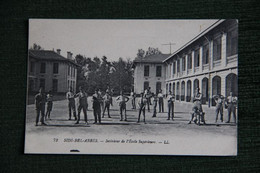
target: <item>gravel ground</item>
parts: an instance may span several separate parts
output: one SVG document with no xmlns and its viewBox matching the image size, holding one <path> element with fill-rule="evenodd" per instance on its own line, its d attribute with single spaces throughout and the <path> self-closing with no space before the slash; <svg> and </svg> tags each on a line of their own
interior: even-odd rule
<svg viewBox="0 0 260 173">
<path fill-rule="evenodd" d="M 91 102 L 89 99 L 88 126 L 84 122 L 84 116 L 81 112 L 81 123 L 76 125 L 74 120 L 68 120 L 68 115 L 67 100 L 55 101 L 53 105 L 53 110 L 51 114 L 51 120 L 46 120 L 47 126 L 35 126 L 35 120 L 36 114 L 34 105 L 27 105 L 26 126 L 26 130 L 25 153 L 68 153 L 66 147 L 70 148 L 76 146 L 81 149 L 79 153 L 100 154 L 111 154 L 115 153 L 124 154 L 165 154 L 188 155 L 196 154 L 199 155 L 232 155 L 236 154 L 237 140 L 237 127 L 232 123 L 228 124 L 219 122 L 217 127 L 215 123 L 215 108 L 209 108 L 205 105 L 203 109 L 206 113 L 205 119 L 207 124 L 199 126 L 194 124 L 188 124 L 190 117 L 190 111 L 192 107 L 192 103 L 182 103 L 177 101 L 175 104 L 175 114 L 174 121 L 167 120 L 167 113 L 158 113 L 156 118 L 152 118 L 152 108 L 150 112 L 146 111 L 146 124 L 144 124 L 141 117 L 141 122 L 137 123 L 138 114 L 137 110 L 132 110 L 129 102 L 127 105 L 127 121 L 120 121 L 118 106 L 115 102 L 110 113 L 112 118 L 108 118 L 106 113 L 102 120 L 102 124 L 93 125 L 94 119 Z M 155 141 L 157 145 L 146 144 L 140 145 L 128 145 L 126 148 L 121 145 L 109 145 L 114 142 L 117 142 L 112 140 L 129 140 L 130 144 L 132 142 L 143 143 L 138 140 L 151 141 Z M 99 141 L 94 146 L 101 145 L 97 151 L 91 143 L 75 143 L 75 139 L 90 139 L 91 137 Z M 224 123 L 227 119 L 227 112 L 224 110 Z M 86 146 L 94 149 L 85 151 Z M 165 100 L 165 108 L 167 108 Z M 104 143 L 109 144 L 104 146 Z M 161 144 L 166 143 L 165 146 Z M 66 142 L 71 140 L 71 142 Z"/>
</svg>

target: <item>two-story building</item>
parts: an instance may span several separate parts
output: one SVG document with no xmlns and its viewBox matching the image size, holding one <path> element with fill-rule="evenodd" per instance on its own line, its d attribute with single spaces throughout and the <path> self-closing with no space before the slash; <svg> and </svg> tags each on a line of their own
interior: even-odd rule
<svg viewBox="0 0 260 173">
<path fill-rule="evenodd" d="M 67 52 L 67 58 L 63 57 L 60 53 L 60 49 L 57 49 L 57 52 L 49 50 L 29 50 L 28 67 L 28 94 L 37 92 L 41 86 L 47 93 L 50 89 L 54 93 L 63 93 L 67 92 L 69 87 L 72 87 L 74 91 L 76 90 L 77 68 L 78 65 L 73 60 L 71 52 Z"/>
<path fill-rule="evenodd" d="M 143 58 L 136 58 L 134 61 L 134 66 L 135 70 L 134 75 L 134 88 L 136 93 L 139 93 L 150 86 L 153 93 L 155 93 L 160 87 L 165 95 L 171 90 L 175 95 L 177 101 L 184 102 L 192 102 L 192 101 L 196 88 L 200 88 L 200 92 L 202 93 L 202 103 L 215 106 L 215 102 L 212 98 L 213 95 L 220 94 L 225 96 L 229 96 L 231 90 L 236 97 L 238 94 L 237 74 L 238 66 L 238 21 L 233 19 L 227 20 L 219 20 L 217 21 L 188 42 L 183 46 L 170 55 L 164 54 L 154 55 Z"/>
<path fill-rule="evenodd" d="M 237 77 L 238 57 L 238 24 L 237 20 L 228 20 L 219 20 L 206 29 L 175 52 L 173 54 L 163 61 L 166 66 L 166 91 L 172 90 L 176 96 L 176 100 L 188 102 L 192 101 L 196 88 L 199 88 L 203 96 L 203 104 L 215 105 L 212 95 L 221 94 L 225 96 L 229 96 L 231 90 L 236 97 L 238 93 Z"/>
<path fill-rule="evenodd" d="M 139 94 L 149 87 L 151 88 L 151 92 L 156 93 L 161 89 L 164 93 L 166 92 L 165 87 L 165 82 L 166 78 L 165 77 L 166 71 L 165 66 L 163 62 L 166 58 L 170 56 L 170 54 L 153 54 L 155 55 L 150 55 L 140 58 L 142 57 L 137 58 L 133 61 L 134 75 L 134 88 L 135 92 Z"/>
</svg>

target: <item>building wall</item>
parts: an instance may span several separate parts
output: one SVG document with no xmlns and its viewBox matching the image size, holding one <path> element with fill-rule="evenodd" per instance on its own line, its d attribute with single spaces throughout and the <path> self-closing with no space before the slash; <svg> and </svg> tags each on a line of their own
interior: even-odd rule
<svg viewBox="0 0 260 173">
<path fill-rule="evenodd" d="M 170 89 L 169 87 L 167 93 L 169 90 L 173 91 L 176 96 L 180 95 L 177 91 L 177 85 L 178 81 L 181 84 L 184 80 L 185 88 L 185 95 L 184 99 L 178 101 L 192 101 L 195 90 L 194 85 L 196 85 L 194 81 L 197 79 L 199 81 L 199 85 L 200 91 L 203 95 L 205 104 L 214 102 L 212 99 L 213 94 L 217 94 L 217 92 L 224 96 L 229 96 L 229 91 L 234 89 L 237 95 L 237 77 L 238 53 L 228 56 L 227 47 L 230 46 L 227 40 L 227 33 L 237 28 L 237 26 L 234 22 L 234 25 L 225 25 L 221 28 L 214 30 L 217 32 L 211 33 L 211 39 L 207 39 L 206 37 L 202 37 L 199 42 L 190 46 L 187 46 L 184 51 L 180 53 L 180 55 L 175 55 L 170 59 L 166 63 L 167 74 L 166 81 L 166 85 L 171 86 L 175 85 L 175 91 L 172 86 Z M 178 60 L 182 61 L 181 57 L 185 57 L 186 67 L 184 71 L 180 66 L 180 71 L 173 74 L 174 68 L 173 70 L 174 63 Z M 216 55 L 214 48 L 214 41 L 218 38 L 220 39 L 221 47 L 221 58 L 218 60 L 214 60 Z M 203 47 L 205 44 L 209 44 L 209 60 L 208 64 L 203 64 Z M 198 67 L 194 67 L 195 57 L 195 52 L 197 49 L 199 52 L 199 60 L 200 62 Z M 188 70 L 188 54 L 191 53 L 192 57 L 192 68 Z M 188 81 L 191 81 L 191 96 L 187 98 L 187 91 L 189 91 L 187 85 Z M 208 79 L 208 82 L 202 83 L 203 78 Z M 205 100 L 206 94 L 207 92 L 209 99 Z M 206 92 L 205 86 L 208 85 L 208 91 Z M 177 63 L 175 63 L 176 68 L 177 70 Z"/>
<path fill-rule="evenodd" d="M 165 87 L 165 74 L 166 72 L 164 64 L 160 64 L 142 63 L 137 63 L 135 68 L 134 75 L 134 89 L 137 94 L 138 94 L 144 91 L 144 82 L 149 82 L 149 87 L 151 87 L 151 92 L 156 93 L 156 84 L 157 82 L 161 82 L 161 88 L 163 93 L 167 92 L 166 91 L 164 85 Z M 156 77 L 156 66 L 161 66 L 162 68 L 161 77 Z M 149 76 L 144 76 L 144 68 L 147 64 L 149 67 Z"/>
<path fill-rule="evenodd" d="M 52 61 L 36 61 L 35 59 L 31 58 L 29 60 L 29 66 L 28 70 L 29 70 L 28 74 L 29 78 L 28 80 L 29 92 L 36 92 L 39 90 L 40 86 L 40 81 L 41 79 L 45 79 L 45 85 L 44 87 L 46 92 L 50 91 L 48 90 L 53 90 L 53 79 L 57 79 L 58 82 L 57 87 L 57 93 L 63 93 L 67 92 L 69 87 L 72 86 L 72 88 L 76 90 L 76 81 L 77 73 L 76 66 L 71 64 L 71 63 L 66 62 Z M 53 71 L 53 65 L 54 63 L 58 63 L 58 73 L 54 74 Z M 45 63 L 46 64 L 45 73 L 40 73 L 41 63 Z M 71 69 L 75 68 L 75 75 L 71 76 L 71 72 L 69 76 L 68 74 L 68 69 L 70 65 Z M 30 71 L 31 67 L 31 62 L 34 62 L 34 68 L 33 72 Z M 70 81 L 70 83 L 67 82 Z"/>
</svg>

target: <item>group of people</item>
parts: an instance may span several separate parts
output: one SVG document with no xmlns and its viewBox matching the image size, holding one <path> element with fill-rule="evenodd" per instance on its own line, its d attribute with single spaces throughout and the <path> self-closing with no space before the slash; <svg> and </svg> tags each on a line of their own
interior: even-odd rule
<svg viewBox="0 0 260 173">
<path fill-rule="evenodd" d="M 79 87 L 79 92 L 75 94 L 70 87 L 66 95 L 68 102 L 69 116 L 68 120 L 72 120 L 72 113 L 76 123 L 74 124 L 79 124 L 81 111 L 83 110 L 84 118 L 85 123 L 88 124 L 87 109 L 88 111 L 88 94 L 84 91 L 82 87 Z M 143 122 L 146 123 L 145 118 L 146 107 L 148 112 L 150 112 L 150 106 L 153 105 L 153 113 L 152 117 L 156 117 L 157 113 L 157 105 L 159 105 L 159 113 L 164 113 L 164 96 L 161 89 L 157 94 L 152 93 L 149 86 L 144 92 L 140 93 L 140 97 L 137 102 L 138 108 L 138 118 L 137 123 L 140 123 L 141 114 L 143 114 Z M 108 88 L 103 96 L 100 89 L 95 91 L 95 92 L 92 96 L 92 104 L 94 119 L 94 124 L 101 123 L 101 113 L 103 119 L 106 111 L 108 118 L 111 118 L 110 113 L 110 106 L 113 106 L 113 91 Z M 37 114 L 36 119 L 36 127 L 38 124 L 41 113 L 41 117 L 40 121 L 42 125 L 47 125 L 44 120 L 50 119 L 50 115 L 52 110 L 53 104 L 53 96 L 51 90 L 45 95 L 42 90 L 42 88 L 40 88 L 39 93 L 35 97 L 36 110 Z M 223 106 L 227 107 L 228 111 L 228 119 L 227 123 L 231 122 L 230 121 L 231 113 L 233 113 L 235 123 L 236 121 L 236 107 L 237 97 L 234 97 L 231 92 L 229 97 L 225 98 L 224 96 L 220 95 L 214 95 L 213 97 L 216 103 L 216 124 L 218 119 L 218 115 L 220 112 L 220 118 L 223 123 Z M 206 124 L 205 119 L 205 114 L 202 109 L 202 102 L 201 104 L 202 95 L 199 91 L 198 87 L 193 99 L 194 105 L 192 108 L 191 117 L 189 124 L 193 121 L 197 124 L 201 122 Z M 136 93 L 132 90 L 129 97 L 125 95 L 122 90 L 119 96 L 114 99 L 119 105 L 120 121 L 127 121 L 126 103 L 131 99 L 132 109 L 136 109 Z M 174 120 L 174 108 L 175 96 L 170 90 L 166 97 L 168 108 L 168 116 L 167 120 Z M 78 98 L 77 113 L 76 112 L 76 105 L 75 98 Z M 47 111 L 45 115 L 45 107 L 47 101 Z"/>
</svg>

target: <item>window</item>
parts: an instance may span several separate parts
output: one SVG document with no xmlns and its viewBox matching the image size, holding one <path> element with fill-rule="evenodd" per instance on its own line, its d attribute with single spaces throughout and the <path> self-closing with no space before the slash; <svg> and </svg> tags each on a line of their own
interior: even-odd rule
<svg viewBox="0 0 260 173">
<path fill-rule="evenodd" d="M 207 44 L 203 46 L 203 64 L 208 64 L 209 60 L 209 45 Z"/>
<path fill-rule="evenodd" d="M 178 59 L 177 62 L 177 72 L 180 72 L 180 59 Z"/>
<path fill-rule="evenodd" d="M 70 81 L 68 79 L 68 88 L 70 88 Z"/>
<path fill-rule="evenodd" d="M 233 30 L 228 32 L 227 35 L 227 56 L 231 56 L 237 54 L 238 52 L 238 29 L 236 28 L 237 29 L 233 29 Z"/>
<path fill-rule="evenodd" d="M 41 63 L 40 66 L 40 73 L 45 73 L 46 69 L 46 63 Z"/>
<path fill-rule="evenodd" d="M 172 70 L 174 71 L 172 71 L 174 75 L 176 72 L 176 61 L 174 61 L 173 63 Z"/>
<path fill-rule="evenodd" d="M 191 54 L 192 53 L 188 54 L 188 69 L 192 69 L 192 58 Z"/>
<path fill-rule="evenodd" d="M 68 75 L 70 75 L 70 66 L 68 66 Z"/>
<path fill-rule="evenodd" d="M 185 55 L 182 59 L 182 71 L 185 71 L 186 69 L 185 70 L 186 66 Z"/>
<path fill-rule="evenodd" d="M 198 50 L 195 50 L 194 57 L 194 65 L 195 67 L 199 67 L 200 63 L 199 65 L 200 61 L 200 49 L 196 49 Z"/>
<path fill-rule="evenodd" d="M 57 79 L 53 79 L 53 89 L 52 87 L 53 92 L 57 92 L 58 90 L 58 80 Z"/>
<path fill-rule="evenodd" d="M 145 66 L 144 67 L 144 76 L 149 76 L 149 66 L 147 65 Z"/>
<path fill-rule="evenodd" d="M 45 79 L 40 79 L 40 89 L 41 87 L 44 91 L 45 89 Z"/>
<path fill-rule="evenodd" d="M 156 77 L 161 77 L 162 75 L 162 66 L 156 66 Z"/>
<path fill-rule="evenodd" d="M 156 94 L 160 92 L 159 91 L 161 90 L 161 82 L 157 82 L 156 85 Z"/>
<path fill-rule="evenodd" d="M 213 42 L 213 59 L 214 61 L 222 59 L 221 58 L 221 37 L 216 38 Z"/>
<path fill-rule="evenodd" d="M 146 90 L 149 86 L 149 82 L 147 81 L 145 81 L 144 84 L 144 90 Z"/>
<path fill-rule="evenodd" d="M 30 62 L 30 72 L 33 73 L 35 69 L 35 63 L 31 61 Z"/>
<path fill-rule="evenodd" d="M 59 64 L 58 63 L 54 63 L 53 66 L 53 72 L 54 74 L 58 74 L 59 68 Z"/>
</svg>

